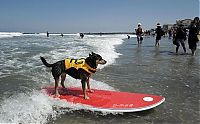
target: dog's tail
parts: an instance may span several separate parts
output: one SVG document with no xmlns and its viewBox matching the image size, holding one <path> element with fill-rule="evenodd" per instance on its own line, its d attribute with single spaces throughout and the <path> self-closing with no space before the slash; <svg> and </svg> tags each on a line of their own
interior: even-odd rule
<svg viewBox="0 0 200 124">
<path fill-rule="evenodd" d="M 53 67 L 53 64 L 46 63 L 48 62 L 42 57 L 40 57 L 41 60 L 45 66 L 49 67 Z"/>
</svg>

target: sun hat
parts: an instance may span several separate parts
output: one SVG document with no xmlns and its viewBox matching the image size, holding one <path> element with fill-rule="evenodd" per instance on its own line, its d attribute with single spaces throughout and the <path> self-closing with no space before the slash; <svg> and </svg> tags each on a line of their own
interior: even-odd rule
<svg viewBox="0 0 200 124">
<path fill-rule="evenodd" d="M 161 27 L 160 23 L 157 23 L 157 27 Z"/>
</svg>

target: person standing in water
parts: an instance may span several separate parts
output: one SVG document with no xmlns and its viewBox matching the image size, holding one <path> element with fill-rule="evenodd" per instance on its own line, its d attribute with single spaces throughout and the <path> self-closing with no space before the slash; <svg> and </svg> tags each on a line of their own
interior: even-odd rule
<svg viewBox="0 0 200 124">
<path fill-rule="evenodd" d="M 172 37 L 172 29 L 169 29 L 168 32 L 168 38 L 171 39 Z"/>
<path fill-rule="evenodd" d="M 49 37 L 49 32 L 47 30 L 47 37 Z"/>
<path fill-rule="evenodd" d="M 199 17 L 195 17 L 193 21 L 191 23 L 189 27 L 189 33 L 188 38 L 189 50 L 190 48 L 193 56 L 195 55 L 195 53 L 197 47 L 197 43 L 199 40 L 197 36 L 199 34 L 200 28 L 200 24 Z"/>
<path fill-rule="evenodd" d="M 138 23 L 138 27 L 139 28 L 135 29 L 137 37 L 138 45 L 141 44 L 142 44 L 143 39 L 142 34 L 143 36 L 143 31 L 141 25 L 141 23 Z"/>
<path fill-rule="evenodd" d="M 180 44 L 182 45 L 184 52 L 185 54 L 186 52 L 185 44 L 186 36 L 186 30 L 184 29 L 183 24 L 180 24 L 176 31 L 175 37 L 174 41 L 175 39 L 174 43 L 176 46 L 176 54 L 178 54 L 178 52 Z"/>
<path fill-rule="evenodd" d="M 160 23 L 157 23 L 157 28 L 155 29 L 156 37 L 155 46 L 159 45 L 158 46 L 160 45 L 159 40 L 160 42 L 161 38 L 164 34 L 164 32 L 161 27 Z"/>
</svg>

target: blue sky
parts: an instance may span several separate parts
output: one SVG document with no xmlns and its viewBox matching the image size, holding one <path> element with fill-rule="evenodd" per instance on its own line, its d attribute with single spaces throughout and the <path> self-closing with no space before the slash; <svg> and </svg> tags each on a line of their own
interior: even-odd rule
<svg viewBox="0 0 200 124">
<path fill-rule="evenodd" d="M 0 31 L 8 31 L 31 32 L 64 32 L 68 33 L 83 32 L 105 32 L 134 31 L 134 29 L 137 25 L 137 23 L 142 23 L 143 29 L 149 29 L 155 27 L 158 22 L 162 24 L 171 23 L 175 23 L 175 21 L 179 19 L 192 18 L 192 20 L 195 16 L 199 16 L 199 0 L 0 0 Z"/>
</svg>

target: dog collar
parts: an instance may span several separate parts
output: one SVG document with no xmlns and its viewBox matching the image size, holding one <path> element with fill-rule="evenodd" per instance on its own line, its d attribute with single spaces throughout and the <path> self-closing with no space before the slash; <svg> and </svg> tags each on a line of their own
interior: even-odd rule
<svg viewBox="0 0 200 124">
<path fill-rule="evenodd" d="M 85 62 L 84 67 L 88 68 L 87 69 L 87 73 L 88 71 L 91 75 L 92 74 L 96 72 L 96 69 L 91 67 L 86 63 Z M 85 70 L 85 69 L 84 68 L 84 70 Z"/>
</svg>

